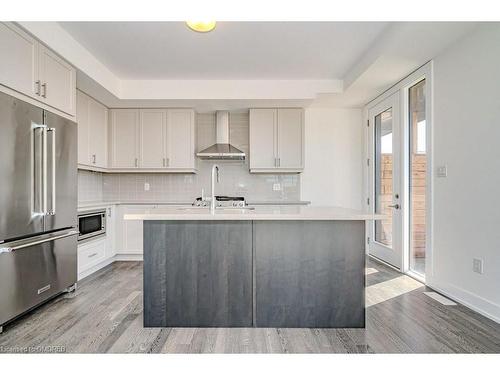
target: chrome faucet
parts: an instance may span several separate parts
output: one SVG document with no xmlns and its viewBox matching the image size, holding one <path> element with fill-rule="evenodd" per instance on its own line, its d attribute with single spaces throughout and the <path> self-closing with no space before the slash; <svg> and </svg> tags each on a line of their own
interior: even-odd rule
<svg viewBox="0 0 500 375">
<path fill-rule="evenodd" d="M 211 175 L 211 203 L 210 207 L 211 213 L 215 213 L 216 204 L 215 193 L 215 177 L 217 180 L 217 184 L 219 181 L 219 166 L 215 164 L 214 164 L 212 168 Z"/>
</svg>

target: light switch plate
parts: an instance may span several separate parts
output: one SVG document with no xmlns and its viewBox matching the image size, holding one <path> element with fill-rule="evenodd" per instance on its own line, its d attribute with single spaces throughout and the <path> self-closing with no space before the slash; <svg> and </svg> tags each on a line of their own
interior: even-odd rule
<svg viewBox="0 0 500 375">
<path fill-rule="evenodd" d="M 281 185 L 280 183 L 276 183 L 274 184 L 273 185 L 273 191 L 280 191 L 281 189 Z"/>
<path fill-rule="evenodd" d="M 480 274 L 483 274 L 483 261 L 482 259 L 474 258 L 473 261 L 473 272 Z"/>
<path fill-rule="evenodd" d="M 144 191 L 149 191 L 150 189 L 150 185 L 147 181 L 144 185 Z"/>
<path fill-rule="evenodd" d="M 438 166 L 437 169 L 437 177 L 447 177 L 447 166 L 445 165 L 443 166 Z"/>
</svg>

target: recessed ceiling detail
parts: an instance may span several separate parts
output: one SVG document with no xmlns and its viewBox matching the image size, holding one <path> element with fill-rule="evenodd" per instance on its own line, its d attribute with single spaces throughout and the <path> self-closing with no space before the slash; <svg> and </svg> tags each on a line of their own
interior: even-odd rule
<svg viewBox="0 0 500 375">
<path fill-rule="evenodd" d="M 383 30 L 387 23 L 380 22 L 218 22 L 216 31 L 202 35 L 193 32 L 182 22 L 61 22 L 61 26 L 78 42 L 121 79 L 147 80 L 170 79 L 216 80 L 233 79 L 269 79 L 276 80 L 341 79 L 348 70 Z"/>
</svg>

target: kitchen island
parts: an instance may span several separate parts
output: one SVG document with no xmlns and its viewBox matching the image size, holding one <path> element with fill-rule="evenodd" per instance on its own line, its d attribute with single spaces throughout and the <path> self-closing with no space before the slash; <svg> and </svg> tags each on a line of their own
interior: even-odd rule
<svg viewBox="0 0 500 375">
<path fill-rule="evenodd" d="M 138 215 L 125 215 L 125 220 L 142 220 L 144 224 L 144 327 L 317 327 L 365 327 L 364 275 L 365 259 L 365 222 L 379 217 L 348 209 L 329 207 L 298 207 L 276 206 L 251 209 L 216 209 L 214 214 L 207 208 L 173 207 Z"/>
</svg>

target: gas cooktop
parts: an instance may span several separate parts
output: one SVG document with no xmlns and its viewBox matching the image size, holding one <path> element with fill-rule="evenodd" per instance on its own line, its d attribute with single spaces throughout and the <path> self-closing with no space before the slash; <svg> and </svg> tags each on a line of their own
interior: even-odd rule
<svg viewBox="0 0 500 375">
<path fill-rule="evenodd" d="M 246 207 L 246 202 L 244 197 L 219 196 L 215 196 L 216 202 L 216 207 Z M 210 204 L 210 197 L 205 197 L 205 199 L 198 197 L 193 204 L 193 206 L 202 207 L 208 207 Z"/>
</svg>

